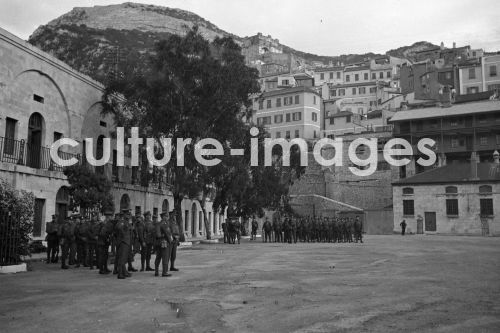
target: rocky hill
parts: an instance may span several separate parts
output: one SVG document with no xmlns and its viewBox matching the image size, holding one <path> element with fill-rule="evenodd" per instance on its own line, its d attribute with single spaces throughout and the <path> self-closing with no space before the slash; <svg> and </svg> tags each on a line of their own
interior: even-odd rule
<svg viewBox="0 0 500 333">
<path fill-rule="evenodd" d="M 239 43 L 243 43 L 243 38 L 222 30 L 212 23 L 193 13 L 178 9 L 126 2 L 122 4 L 116 5 L 88 7 L 77 7 L 67 13 L 36 29 L 30 37 L 29 42 L 41 49 L 52 54 L 76 69 L 104 83 L 107 76 L 123 59 L 131 57 L 144 57 L 153 49 L 155 42 L 174 34 L 182 35 L 193 26 L 197 25 L 201 34 L 211 41 L 216 37 L 229 36 Z M 376 57 L 382 55 L 371 53 L 334 56 L 320 56 L 296 50 L 285 45 L 281 45 L 284 53 L 292 53 L 303 59 L 310 64 L 316 61 L 320 61 L 326 64 L 340 62 L 347 64 L 360 62 L 369 57 Z M 418 42 L 409 47 L 402 47 L 387 53 L 394 56 L 411 56 L 413 51 L 434 45 L 426 42 Z"/>
</svg>

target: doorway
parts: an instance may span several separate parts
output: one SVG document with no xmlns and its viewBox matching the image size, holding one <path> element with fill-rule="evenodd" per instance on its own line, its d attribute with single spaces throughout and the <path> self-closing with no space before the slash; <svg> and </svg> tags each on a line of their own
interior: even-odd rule
<svg viewBox="0 0 500 333">
<path fill-rule="evenodd" d="M 41 154 L 43 129 L 43 125 L 44 121 L 42 115 L 36 112 L 30 116 L 28 124 L 28 129 L 27 152 L 27 166 L 34 168 L 41 168 Z"/>
<path fill-rule="evenodd" d="M 425 231 L 428 232 L 436 232 L 436 213 L 434 212 L 425 212 Z"/>
</svg>

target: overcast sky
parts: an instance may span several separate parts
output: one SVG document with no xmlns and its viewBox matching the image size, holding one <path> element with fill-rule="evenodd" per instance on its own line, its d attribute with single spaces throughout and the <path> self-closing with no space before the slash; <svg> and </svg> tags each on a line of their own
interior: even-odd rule
<svg viewBox="0 0 500 333">
<path fill-rule="evenodd" d="M 205 18 L 224 30 L 240 36 L 249 36 L 261 32 L 279 39 L 282 43 L 298 50 L 323 55 L 337 55 L 351 53 L 377 52 L 382 53 L 390 49 L 411 44 L 423 40 L 438 44 L 442 41 L 450 48 L 454 40 L 458 46 L 468 44 L 473 48 L 482 48 L 488 51 L 500 51 L 500 0 L 450 0 L 446 1 L 428 0 L 342 0 L 189 0 L 136 0 L 136 2 L 172 7 L 191 11 Z M 69 11 L 74 7 L 82 7 L 122 3 L 118 0 L 0 0 L 0 26 L 26 40 L 37 27 Z"/>
</svg>

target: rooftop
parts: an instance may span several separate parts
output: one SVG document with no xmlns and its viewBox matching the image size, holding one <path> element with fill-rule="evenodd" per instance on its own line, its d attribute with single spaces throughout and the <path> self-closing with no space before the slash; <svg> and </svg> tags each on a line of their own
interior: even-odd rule
<svg viewBox="0 0 500 333">
<path fill-rule="evenodd" d="M 437 118 L 472 114 L 494 112 L 500 112 L 500 103 L 498 100 L 492 101 L 487 101 L 475 102 L 459 104 L 455 104 L 450 107 L 434 107 L 419 109 L 415 109 L 396 112 L 396 114 L 392 117 L 391 122 Z"/>
<path fill-rule="evenodd" d="M 476 182 L 500 182 L 500 164 L 492 163 L 477 163 L 477 177 L 475 180 L 472 176 L 471 167 L 471 163 L 453 163 L 445 166 L 429 170 L 415 175 L 411 177 L 394 182 L 393 185 L 408 185 L 431 184 L 453 183 Z"/>
<path fill-rule="evenodd" d="M 345 72 L 357 71 L 364 70 L 369 70 L 370 68 L 370 66 L 368 65 L 365 65 L 361 66 L 351 67 L 345 68 Z"/>
<path fill-rule="evenodd" d="M 314 68 L 314 71 L 317 72 L 337 71 L 342 71 L 344 70 L 344 66 L 335 66 L 333 67 L 320 67 Z"/>
<path fill-rule="evenodd" d="M 317 92 L 307 87 L 303 86 L 297 86 L 299 87 L 294 87 L 281 89 L 267 92 L 264 92 L 260 97 L 265 98 L 275 96 L 283 95 L 295 93 L 312 93 L 318 95 L 319 95 Z"/>
<path fill-rule="evenodd" d="M 375 81 L 369 81 L 367 82 L 348 83 L 346 84 L 328 85 L 330 89 L 343 88 L 355 87 L 364 86 L 373 86 L 377 85 L 377 82 Z"/>
</svg>

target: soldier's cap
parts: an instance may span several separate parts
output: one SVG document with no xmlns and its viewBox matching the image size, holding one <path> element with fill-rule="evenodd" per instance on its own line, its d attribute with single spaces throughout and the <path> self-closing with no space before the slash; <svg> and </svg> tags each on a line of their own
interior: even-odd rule
<svg viewBox="0 0 500 333">
<path fill-rule="evenodd" d="M 123 209 L 122 208 L 121 213 L 130 213 L 131 211 L 131 209 Z"/>
<path fill-rule="evenodd" d="M 149 211 L 147 211 L 142 215 L 147 216 L 151 216 L 151 212 Z"/>
</svg>

